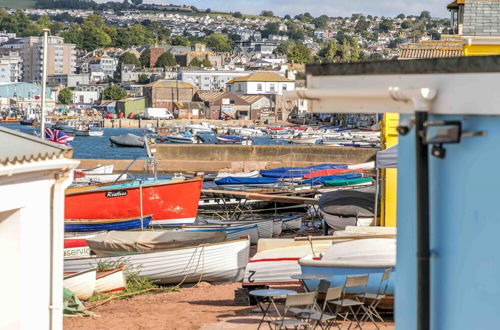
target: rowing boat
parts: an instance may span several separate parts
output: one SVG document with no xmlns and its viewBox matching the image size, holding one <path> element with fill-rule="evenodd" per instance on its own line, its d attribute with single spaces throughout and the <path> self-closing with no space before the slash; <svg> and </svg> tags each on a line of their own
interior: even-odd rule
<svg viewBox="0 0 500 330">
<path fill-rule="evenodd" d="M 65 275 L 63 282 L 64 287 L 74 293 L 78 299 L 83 300 L 88 300 L 93 294 L 96 288 L 96 269 L 94 268 L 88 269 L 88 266 L 73 273 Z"/>
<path fill-rule="evenodd" d="M 143 217 L 137 217 L 122 219 L 85 220 L 65 220 L 65 226 L 64 224 L 65 231 L 70 232 L 94 232 L 99 231 L 122 230 L 130 230 L 135 229 L 144 228 L 148 227 L 152 219 L 152 215 L 147 215 Z"/>
</svg>

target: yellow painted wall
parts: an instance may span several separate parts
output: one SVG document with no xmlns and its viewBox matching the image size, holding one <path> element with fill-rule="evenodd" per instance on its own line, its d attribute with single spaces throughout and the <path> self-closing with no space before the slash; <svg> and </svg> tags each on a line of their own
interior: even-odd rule
<svg viewBox="0 0 500 330">
<path fill-rule="evenodd" d="M 464 48 L 464 55 L 467 56 L 484 56 L 499 55 L 500 53 L 500 45 L 498 44 L 493 44 L 489 45 L 485 44 L 465 44 L 463 50 Z"/>
<path fill-rule="evenodd" d="M 381 169 L 381 176 L 383 188 L 381 192 L 381 213 L 380 226 L 395 227 L 397 222 L 397 177 L 397 169 Z M 398 133 L 396 129 L 399 124 L 399 113 L 385 113 L 382 121 L 381 136 L 382 149 L 386 149 L 398 144 Z"/>
</svg>

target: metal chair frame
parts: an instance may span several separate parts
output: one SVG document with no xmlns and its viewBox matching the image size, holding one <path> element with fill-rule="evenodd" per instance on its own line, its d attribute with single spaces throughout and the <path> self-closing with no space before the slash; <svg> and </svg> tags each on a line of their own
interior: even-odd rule
<svg viewBox="0 0 500 330">
<path fill-rule="evenodd" d="M 372 322 L 378 330 L 379 328 L 375 320 L 376 319 L 382 322 L 384 326 L 387 326 L 384 319 L 381 316 L 377 309 L 383 298 L 387 297 L 388 284 L 390 276 L 392 272 L 392 268 L 387 268 L 389 269 L 384 270 L 378 290 L 375 295 L 371 294 L 366 294 L 366 298 L 372 302 L 366 306 L 367 313 L 362 317 L 361 321 L 364 322 L 368 318 L 370 313 Z"/>
<path fill-rule="evenodd" d="M 332 303 L 337 304 L 339 308 L 346 308 L 345 315 L 340 312 L 338 314 L 342 317 L 345 322 L 350 321 L 348 329 L 350 329 L 353 323 L 356 323 L 357 327 L 362 328 L 361 321 L 358 317 L 359 312 L 363 310 L 365 314 L 367 313 L 365 305 L 366 294 L 369 278 L 369 274 L 365 275 L 347 276 L 343 287 L 341 299 Z M 362 288 L 363 294 L 353 299 L 346 298 L 347 290 L 350 288 Z M 353 316 L 351 321 L 348 317 L 350 313 Z M 368 316 L 371 318 L 371 315 Z"/>
<path fill-rule="evenodd" d="M 339 287 L 329 288 L 325 294 L 325 298 L 321 307 L 321 312 L 318 317 L 318 314 L 309 315 L 309 319 L 315 321 L 312 329 L 316 329 L 319 325 L 319 327 L 324 330 L 328 330 L 335 324 L 339 330 L 341 329 L 340 325 L 337 321 L 337 318 L 339 309 L 339 305 L 335 304 L 335 308 L 333 311 L 331 308 L 332 302 L 337 301 L 342 297 L 343 286 L 337 286 Z"/>
<path fill-rule="evenodd" d="M 287 329 L 289 325 L 297 329 L 300 327 L 304 327 L 306 330 L 310 325 L 310 324 L 295 317 L 291 318 L 287 318 L 286 314 L 287 315 L 291 308 L 300 306 L 304 306 L 309 310 L 313 308 L 316 303 L 317 292 L 312 292 L 308 293 L 301 293 L 297 294 L 287 295 L 283 312 L 280 319 L 272 322 L 276 327 L 276 329 Z M 290 320 L 291 322 L 286 322 Z M 286 325 L 285 323 L 290 323 Z"/>
</svg>

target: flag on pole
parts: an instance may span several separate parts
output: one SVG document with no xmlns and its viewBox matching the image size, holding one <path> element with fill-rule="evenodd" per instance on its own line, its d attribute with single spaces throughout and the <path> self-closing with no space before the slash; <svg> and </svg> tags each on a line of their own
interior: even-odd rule
<svg viewBox="0 0 500 330">
<path fill-rule="evenodd" d="M 73 137 L 69 136 L 61 130 L 49 128 L 45 128 L 45 139 L 60 144 L 66 145 L 70 145 L 70 142 L 73 141 Z"/>
</svg>

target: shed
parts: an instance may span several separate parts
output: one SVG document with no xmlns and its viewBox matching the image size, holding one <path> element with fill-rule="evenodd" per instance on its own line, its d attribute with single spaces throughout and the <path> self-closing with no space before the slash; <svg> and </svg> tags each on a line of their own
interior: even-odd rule
<svg viewBox="0 0 500 330">
<path fill-rule="evenodd" d="M 63 329 L 63 252 L 64 230 L 64 191 L 72 181 L 73 173 L 79 162 L 71 159 L 73 151 L 69 148 L 9 129 L 0 127 L 0 192 L 1 199 L 0 208 L 0 257 L 3 265 L 2 280 L 0 286 L 3 302 L 0 314 L 0 329 Z"/>
<path fill-rule="evenodd" d="M 122 100 L 116 101 L 116 112 L 118 113 L 122 113 L 127 117 L 128 117 L 130 113 L 137 114 L 143 113 L 146 107 L 146 98 L 144 97 L 136 97 L 134 98 L 127 98 Z"/>
</svg>

